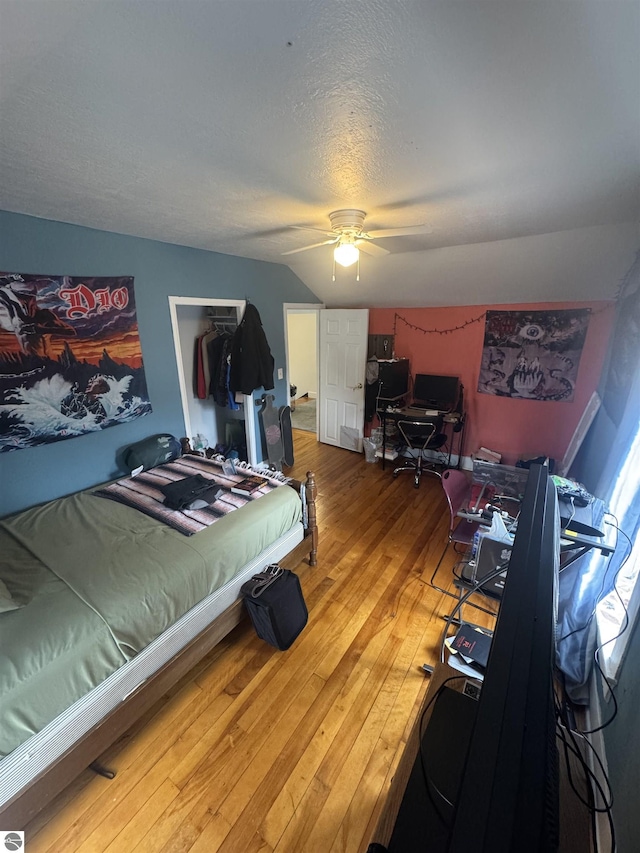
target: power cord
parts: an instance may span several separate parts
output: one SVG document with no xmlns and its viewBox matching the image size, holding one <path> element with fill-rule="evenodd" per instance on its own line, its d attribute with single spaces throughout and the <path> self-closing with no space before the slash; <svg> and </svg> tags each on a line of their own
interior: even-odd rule
<svg viewBox="0 0 640 853">
<path fill-rule="evenodd" d="M 602 598 L 609 571 L 611 566 L 611 560 L 609 560 L 601 582 L 600 589 L 595 599 L 595 603 L 593 609 L 586 622 L 582 625 L 572 630 L 558 639 L 558 644 L 571 636 L 584 630 L 589 628 L 595 614 L 597 606 Z M 616 576 L 614 580 L 614 588 L 616 588 L 617 579 L 620 572 L 626 563 L 630 556 L 632 551 L 632 544 L 627 534 L 615 524 L 611 524 L 611 522 L 606 522 L 617 529 L 626 538 L 629 545 L 629 549 L 616 572 Z"/>
<path fill-rule="evenodd" d="M 609 726 L 617 716 L 618 710 L 618 704 L 614 688 L 601 667 L 599 655 L 602 648 L 622 636 L 629 627 L 629 618 L 627 608 L 617 588 L 617 584 L 620 573 L 628 560 L 632 552 L 633 545 L 629 536 L 618 525 L 607 522 L 616 528 L 616 530 L 626 538 L 629 549 L 617 570 L 614 581 L 613 588 L 619 600 L 624 612 L 624 616 L 622 626 L 619 632 L 604 643 L 596 647 L 594 651 L 594 663 L 601 677 L 602 681 L 606 685 L 610 692 L 613 705 L 613 711 L 610 717 L 606 722 L 595 728 L 590 730 L 579 732 L 584 735 L 593 734 L 602 730 Z"/>
<path fill-rule="evenodd" d="M 616 847 L 616 839 L 612 813 L 613 801 L 613 796 L 610 782 L 601 759 L 590 740 L 572 724 L 568 717 L 569 710 L 565 700 L 561 701 L 554 690 L 554 701 L 557 719 L 557 735 L 562 743 L 567 776 L 571 788 L 578 799 L 588 810 L 591 816 L 592 824 L 592 839 L 594 847 L 594 853 L 598 853 L 596 846 L 595 818 L 598 813 L 606 814 L 611 838 L 611 853 L 615 853 Z M 585 800 L 581 792 L 577 789 L 571 767 L 569 751 L 575 756 L 582 771 L 587 785 L 587 789 L 591 796 L 591 801 Z M 600 770 L 605 788 L 589 765 L 581 751 L 577 738 L 591 750 Z"/>
<path fill-rule="evenodd" d="M 446 637 L 451 626 L 456 620 L 458 614 L 465 603 L 472 595 L 480 591 L 482 587 L 499 577 L 508 567 L 508 561 L 499 566 L 492 572 L 488 574 L 478 582 L 459 599 L 446 620 L 446 625 L 444 637 Z"/>
<path fill-rule="evenodd" d="M 613 706 L 613 711 L 609 719 L 601 725 L 588 730 L 581 730 L 569 721 L 567 701 L 561 702 L 554 693 L 558 723 L 557 733 L 562 743 L 569 784 L 580 802 L 589 810 L 592 820 L 594 849 L 595 853 L 595 821 L 597 814 L 606 814 L 610 835 L 611 853 L 615 853 L 617 845 L 612 812 L 613 802 L 613 795 L 610 782 L 601 759 L 588 736 L 601 731 L 611 724 L 618 712 L 618 705 L 615 692 L 600 664 L 599 656 L 602 648 L 622 635 L 629 627 L 628 611 L 618 589 L 618 580 L 620 573 L 631 555 L 633 546 L 628 534 L 618 526 L 617 519 L 611 512 L 606 514 L 615 520 L 605 522 L 615 528 L 627 540 L 627 551 L 616 571 L 612 589 L 616 594 L 624 611 L 624 617 L 620 631 L 616 635 L 594 649 L 594 664 L 598 671 L 602 680 L 610 690 Z M 569 753 L 574 755 L 583 771 L 592 800 L 588 803 L 576 787 L 570 766 Z M 602 577 L 602 580 L 593 609 L 585 624 L 573 629 L 558 640 L 560 642 L 577 633 L 589 628 L 596 613 L 597 606 L 602 600 L 611 562 Z M 604 787 L 585 759 L 580 748 L 580 743 L 586 745 L 592 752 L 604 783 Z"/>
</svg>

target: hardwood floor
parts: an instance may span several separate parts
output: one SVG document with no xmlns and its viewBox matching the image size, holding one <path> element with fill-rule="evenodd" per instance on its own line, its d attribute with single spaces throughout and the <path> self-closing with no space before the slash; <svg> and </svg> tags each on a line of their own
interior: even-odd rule
<svg viewBox="0 0 640 853">
<path fill-rule="evenodd" d="M 428 683 L 420 669 L 423 662 L 435 663 L 443 624 L 439 616 L 449 610 L 451 600 L 426 584 L 446 540 L 446 508 L 438 479 L 425 475 L 417 491 L 409 474 L 392 479 L 390 467 L 365 463 L 363 456 L 317 443 L 313 434 L 295 430 L 296 462 L 293 477 L 314 470 L 318 485 L 319 561 L 303 583 L 310 616 L 307 628 L 288 652 L 275 651 L 257 638 L 248 623 L 238 627 L 101 759 L 118 774 L 110 781 L 87 771 L 26 828 L 28 853 L 151 851 L 189 851 L 193 853 L 356 853 L 367 848 L 402 748 Z M 441 570 L 442 581 L 448 576 L 453 554 Z"/>
</svg>

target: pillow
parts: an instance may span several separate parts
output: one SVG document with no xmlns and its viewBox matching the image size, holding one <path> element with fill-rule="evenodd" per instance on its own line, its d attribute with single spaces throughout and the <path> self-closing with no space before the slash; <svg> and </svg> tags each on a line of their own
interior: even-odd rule
<svg viewBox="0 0 640 853">
<path fill-rule="evenodd" d="M 148 469 L 177 458 L 181 455 L 181 444 L 172 434 L 156 434 L 128 446 L 123 453 L 123 461 L 129 472 L 141 467 Z"/>
<path fill-rule="evenodd" d="M 13 610 L 18 609 L 22 606 L 13 600 L 6 586 L 2 580 L 0 580 L 0 612 L 7 612 Z"/>
</svg>

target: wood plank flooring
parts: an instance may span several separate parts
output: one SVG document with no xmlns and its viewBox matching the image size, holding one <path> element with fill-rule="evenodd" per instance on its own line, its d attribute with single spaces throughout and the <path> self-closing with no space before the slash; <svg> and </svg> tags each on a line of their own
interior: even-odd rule
<svg viewBox="0 0 640 853">
<path fill-rule="evenodd" d="M 175 851 L 179 853 L 358 853 L 366 850 L 409 730 L 428 684 L 420 665 L 437 661 L 443 614 L 449 611 L 451 599 L 432 589 L 427 583 L 447 536 L 446 507 L 438 478 L 424 475 L 417 491 L 409 474 L 393 479 L 390 465 L 366 464 L 363 456 L 317 443 L 313 434 L 295 430 L 295 476 L 302 477 L 307 470 L 315 471 L 318 485 L 319 564 L 308 572 L 303 586 L 310 614 L 308 626 L 290 650 L 280 653 L 256 638 L 249 624 L 239 626 L 101 759 L 118 774 L 110 781 L 87 771 L 26 827 L 28 853 L 97 853 Z M 439 576 L 445 581 L 454 558 L 451 553 Z"/>
</svg>

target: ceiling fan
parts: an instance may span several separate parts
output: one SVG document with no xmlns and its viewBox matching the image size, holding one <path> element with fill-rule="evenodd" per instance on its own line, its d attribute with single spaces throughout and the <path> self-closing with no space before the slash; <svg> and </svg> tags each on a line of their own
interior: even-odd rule
<svg viewBox="0 0 640 853">
<path fill-rule="evenodd" d="M 304 226 L 289 226 L 296 229 L 318 231 L 325 234 L 329 239 L 282 253 L 284 255 L 290 255 L 327 245 L 334 245 L 334 262 L 347 267 L 359 261 L 359 252 L 362 251 L 375 257 L 379 257 L 389 254 L 388 250 L 372 242 L 381 238 L 430 233 L 432 229 L 425 225 L 420 225 L 378 230 L 367 232 L 364 229 L 365 212 L 357 209 L 340 209 L 329 214 L 331 232 Z"/>
</svg>

